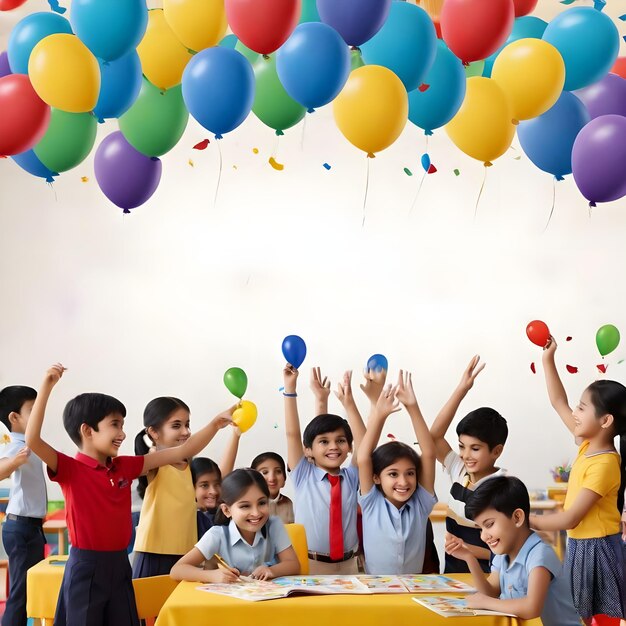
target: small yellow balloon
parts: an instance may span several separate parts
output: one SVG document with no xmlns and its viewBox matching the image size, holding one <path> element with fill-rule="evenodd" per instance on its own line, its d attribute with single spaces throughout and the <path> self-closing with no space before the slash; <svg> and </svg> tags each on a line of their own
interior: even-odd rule
<svg viewBox="0 0 626 626">
<path fill-rule="evenodd" d="M 64 33 L 56 33 L 48 36 L 39 41 L 32 51 L 28 62 L 28 74 L 34 89 L 41 99 L 54 108 L 73 113 L 80 113 L 92 111 L 97 103 L 100 87 L 101 77 L 98 61 L 85 45 L 75 35 Z"/>
<path fill-rule="evenodd" d="M 481 77 L 472 77 L 467 80 L 467 86 L 465 98 L 459 110 L 455 116 L 445 127 L 447 133 L 457 147 L 470 156 L 488 165 L 508 149 L 515 133 L 515 126 L 512 122 L 511 108 L 507 98 L 503 91 L 495 81 L 489 78 Z"/>
<path fill-rule="evenodd" d="M 498 55 L 493 66 L 491 77 L 495 80 L 510 100 L 514 120 L 524 120 L 534 118 L 550 109 L 557 101 L 563 89 L 565 78 L 565 65 L 562 57 L 556 48 L 545 40 L 528 38 L 518 40 L 506 46 Z"/>
<path fill-rule="evenodd" d="M 233 413 L 232 420 L 238 427 L 242 433 L 250 429 L 256 421 L 257 417 L 257 408 L 255 404 L 249 401 L 243 400 L 240 405 Z"/>
<path fill-rule="evenodd" d="M 227 23 L 224 0 L 163 0 L 163 8 L 165 19 L 175 35 L 183 45 L 197 52 L 206 48 L 217 45 L 226 33 Z"/>
<path fill-rule="evenodd" d="M 354 145 L 367 153 L 369 157 L 393 144 L 402 132 L 408 119 L 408 98 L 406 90 L 400 79 L 389 69 L 376 65 L 366 65 L 352 71 L 344 87 L 333 103 L 333 111 L 336 124 L 344 136 Z"/>
<path fill-rule="evenodd" d="M 151 83 L 163 90 L 180 84 L 183 72 L 192 55 L 189 51 L 177 38 L 165 19 L 163 9 L 154 9 L 149 11 L 147 28 L 143 38 L 137 48 L 137 52 L 140 58 L 144 75 Z"/>
</svg>

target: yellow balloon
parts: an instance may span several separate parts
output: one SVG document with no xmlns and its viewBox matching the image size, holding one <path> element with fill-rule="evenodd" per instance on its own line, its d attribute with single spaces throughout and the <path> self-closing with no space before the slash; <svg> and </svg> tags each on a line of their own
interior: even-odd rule
<svg viewBox="0 0 626 626">
<path fill-rule="evenodd" d="M 445 127 L 447 133 L 457 147 L 473 158 L 482 161 L 487 165 L 491 165 L 491 161 L 502 155 L 509 147 L 515 133 L 515 126 L 512 122 L 511 107 L 505 94 L 496 82 L 490 78 L 480 77 L 472 77 L 467 80 L 467 86 L 465 98 L 459 110 L 455 116 Z"/>
<path fill-rule="evenodd" d="M 85 45 L 75 35 L 64 33 L 56 33 L 48 36 L 39 41 L 32 51 L 28 62 L 28 75 L 35 91 L 43 101 L 55 108 L 74 113 L 92 112 L 98 100 L 101 78 L 98 61 Z"/>
<path fill-rule="evenodd" d="M 408 95 L 401 80 L 389 69 L 376 65 L 366 65 L 352 71 L 344 87 L 333 103 L 333 111 L 336 124 L 344 136 L 356 147 L 368 153 L 370 157 L 394 143 L 405 127 L 408 117 Z"/>
<path fill-rule="evenodd" d="M 227 27 L 227 21 L 224 0 L 163 0 L 163 8 L 165 19 L 176 36 L 183 45 L 195 51 L 199 51 L 209 47 L 217 45 L 225 34 Z"/>
<path fill-rule="evenodd" d="M 255 404 L 249 401 L 243 400 L 240 405 L 233 413 L 232 420 L 238 427 L 242 433 L 250 429 L 256 421 L 257 417 L 257 408 Z"/>
<path fill-rule="evenodd" d="M 136 49 L 141 61 L 143 73 L 150 82 L 161 89 L 166 89 L 180 84 L 183 72 L 192 55 L 186 47 L 178 40 L 166 21 L 162 9 L 154 9 L 149 11 L 147 28 L 143 38 Z"/>
<path fill-rule="evenodd" d="M 491 77 L 495 80 L 508 97 L 512 107 L 514 120 L 524 120 L 533 118 L 545 112 L 555 104 L 562 92 L 565 80 L 565 65 L 562 57 L 556 48 L 546 41 L 528 38 L 518 40 L 506 46 L 498 55 L 493 66 Z"/>
</svg>

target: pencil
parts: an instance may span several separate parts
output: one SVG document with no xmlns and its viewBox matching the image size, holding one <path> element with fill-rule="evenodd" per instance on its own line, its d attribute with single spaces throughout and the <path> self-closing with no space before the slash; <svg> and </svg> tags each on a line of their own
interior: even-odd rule
<svg viewBox="0 0 626 626">
<path fill-rule="evenodd" d="M 218 554 L 216 553 L 214 556 L 218 563 L 223 567 L 231 571 L 234 569 Z M 241 580 L 240 575 L 239 577 L 238 575 L 237 580 Z"/>
</svg>

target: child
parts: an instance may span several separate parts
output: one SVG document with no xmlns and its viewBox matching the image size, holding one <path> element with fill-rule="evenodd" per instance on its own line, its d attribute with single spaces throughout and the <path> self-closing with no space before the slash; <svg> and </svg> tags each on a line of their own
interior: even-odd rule
<svg viewBox="0 0 626 626">
<path fill-rule="evenodd" d="M 241 575 L 248 575 L 253 578 L 265 580 L 280 576 L 297 575 L 300 570 L 300 564 L 281 519 L 269 515 L 269 490 L 264 478 L 254 469 L 237 469 L 224 478 L 222 485 L 222 503 L 216 514 L 215 525 L 203 536 L 193 549 L 180 559 L 171 570 L 171 576 L 176 580 L 221 583 L 235 582 Z M 222 563 L 229 564 L 227 569 Z"/>
<path fill-rule="evenodd" d="M 459 440 L 459 454 L 455 453 L 445 439 L 445 435 L 462 401 L 472 387 L 475 379 L 484 367 L 484 363 L 479 366 L 480 356 L 474 356 L 463 374 L 459 384 L 448 401 L 441 410 L 430 429 L 436 448 L 438 461 L 442 463 L 452 482 L 446 520 L 446 540 L 466 544 L 468 548 L 477 559 L 485 572 L 489 572 L 491 552 L 480 537 L 480 530 L 465 514 L 465 505 L 474 490 L 484 481 L 493 477 L 503 475 L 505 471 L 494 466 L 501 454 L 508 435 L 508 427 L 505 419 L 494 409 L 483 407 L 470 412 L 458 424 L 456 430 Z M 444 572 L 449 573 L 468 572 L 466 561 L 455 558 L 451 553 L 446 553 Z"/>
<path fill-rule="evenodd" d="M 110 396 L 97 393 L 80 394 L 66 405 L 63 415 L 65 429 L 80 450 L 74 459 L 60 453 L 40 437 L 48 397 L 66 369 L 58 363 L 48 370 L 32 410 L 26 430 L 26 443 L 47 465 L 50 479 L 60 484 L 65 498 L 68 528 L 72 546 L 65 570 L 54 622 L 56 626 L 138 626 L 138 618 L 126 548 L 131 535 L 131 483 L 133 479 L 163 465 L 181 463 L 203 449 L 219 430 L 232 422 L 231 416 L 234 407 L 218 415 L 206 426 L 179 446 L 161 450 L 142 456 L 118 456 L 119 448 L 126 437 L 123 428 L 126 409 L 120 401 Z"/>
<path fill-rule="evenodd" d="M 269 489 L 270 497 L 269 505 L 270 509 L 270 515 L 280 517 L 284 524 L 294 523 L 294 515 L 293 504 L 290 498 L 280 493 L 286 482 L 286 469 L 284 460 L 279 454 L 272 452 L 265 452 L 255 457 L 251 464 L 252 469 L 259 471 L 266 481 Z"/>
<path fill-rule="evenodd" d="M 366 573 L 371 574 L 421 574 L 424 563 L 428 517 L 437 500 L 434 494 L 434 484 L 436 455 L 434 443 L 420 411 L 412 386 L 411 375 L 400 372 L 397 388 L 384 388 L 368 421 L 367 430 L 358 453 L 358 462 L 360 481 L 360 502 L 363 515 L 363 533 Z M 410 416 L 422 453 L 421 459 L 412 447 L 397 441 L 386 443 L 373 450 L 380 437 L 386 418 L 399 409 L 396 398 L 404 404 Z"/>
<path fill-rule="evenodd" d="M 567 579 L 562 573 L 562 565 L 552 547 L 542 541 L 538 535 L 531 531 L 528 523 L 530 506 L 528 491 L 522 482 L 514 477 L 499 476 L 484 482 L 474 491 L 465 508 L 466 515 L 480 526 L 482 537 L 494 553 L 491 576 L 486 578 L 476 558 L 468 547 L 455 541 L 447 542 L 445 548 L 467 563 L 478 593 L 467 597 L 467 606 L 477 609 L 484 609 L 513 614 L 524 620 L 534 619 L 540 616 L 544 626 L 579 626 L 580 622 L 573 605 Z"/>
<path fill-rule="evenodd" d="M 6 519 L 2 529 L 2 539 L 8 559 L 9 592 L 2 621 L 3 626 L 24 626 L 27 620 L 26 613 L 26 571 L 44 558 L 45 538 L 42 527 L 47 508 L 47 498 L 42 461 L 25 446 L 25 429 L 37 394 L 34 389 L 24 386 L 9 386 L 0 391 L 0 419 L 10 432 L 11 441 L 2 448 L 0 455 L 0 480 L 13 475 L 13 480 L 6 512 Z"/>
<path fill-rule="evenodd" d="M 551 337 L 542 354 L 549 400 L 580 446 L 578 454 L 571 470 L 563 512 L 551 515 L 531 516 L 531 527 L 541 530 L 568 530 L 566 565 L 569 572 L 571 589 L 575 607 L 585 623 L 590 624 L 593 616 L 600 614 L 622 619 L 626 618 L 626 588 L 624 547 L 621 540 L 620 513 L 616 506 L 620 480 L 620 458 L 614 446 L 614 437 L 626 433 L 626 388 L 618 382 L 607 380 L 596 381 L 586 388 L 573 412 L 569 406 L 567 396 L 558 374 L 555 363 L 556 341 Z"/>
</svg>

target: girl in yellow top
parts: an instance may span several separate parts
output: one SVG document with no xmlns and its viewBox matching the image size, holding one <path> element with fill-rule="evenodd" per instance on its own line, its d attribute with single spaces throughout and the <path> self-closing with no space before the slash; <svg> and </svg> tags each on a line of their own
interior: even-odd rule
<svg viewBox="0 0 626 626">
<path fill-rule="evenodd" d="M 596 381 L 587 387 L 573 412 L 569 406 L 567 396 L 557 371 L 554 358 L 557 346 L 552 336 L 544 349 L 543 362 L 548 393 L 551 403 L 580 446 L 578 454 L 571 471 L 563 512 L 551 515 L 530 516 L 531 527 L 541 530 L 567 530 L 569 536 L 565 565 L 570 579 L 574 605 L 585 624 L 590 624 L 594 615 L 605 614 L 623 621 L 626 616 L 626 560 L 621 539 L 620 512 L 617 506 L 618 492 L 620 488 L 620 457 L 614 446 L 614 437 L 626 433 L 626 387 L 616 381 L 604 380 Z"/>
</svg>

